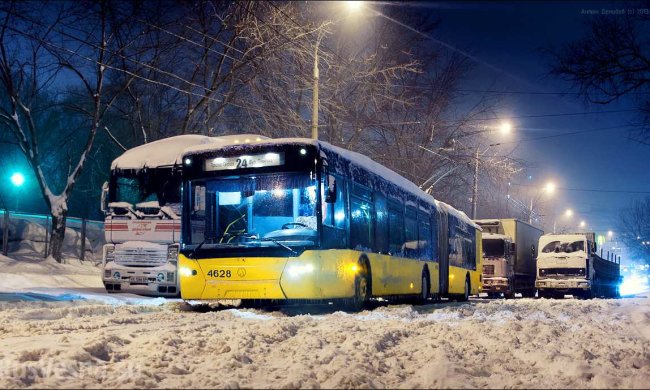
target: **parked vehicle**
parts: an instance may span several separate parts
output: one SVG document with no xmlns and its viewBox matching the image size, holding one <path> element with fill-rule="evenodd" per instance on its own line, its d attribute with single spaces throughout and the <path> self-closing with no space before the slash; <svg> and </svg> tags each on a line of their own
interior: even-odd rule
<svg viewBox="0 0 650 390">
<path fill-rule="evenodd" d="M 107 243 L 103 249 L 103 282 L 108 292 L 125 291 L 163 296 L 176 296 L 180 293 L 177 266 L 181 228 L 181 159 L 183 151 L 190 146 L 197 146 L 205 144 L 219 144 L 257 142 L 269 138 L 252 135 L 241 135 L 218 137 L 211 137 L 196 135 L 181 135 L 160 140 L 130 149 L 112 162 L 110 181 L 104 184 L 102 195 L 102 210 L 105 214 L 105 238 Z"/>
<path fill-rule="evenodd" d="M 569 234 L 548 234 L 541 237 L 539 243 L 539 251 L 537 263 L 537 276 L 536 285 L 539 297 L 545 297 L 549 298 L 562 297 L 566 294 L 585 298 L 602 297 L 613 298 L 619 296 L 619 286 L 621 281 L 620 266 L 620 260 L 613 256 L 605 258 L 598 256 L 594 233 L 571 233 Z"/>
<path fill-rule="evenodd" d="M 497 297 L 502 294 L 507 298 L 512 298 L 517 293 L 521 293 L 525 297 L 535 297 L 535 279 L 536 267 L 535 263 L 536 251 L 536 246 L 543 231 L 523 221 L 515 219 L 485 219 L 474 221 L 482 227 L 483 255 L 483 292 L 487 293 L 489 297 Z"/>
</svg>

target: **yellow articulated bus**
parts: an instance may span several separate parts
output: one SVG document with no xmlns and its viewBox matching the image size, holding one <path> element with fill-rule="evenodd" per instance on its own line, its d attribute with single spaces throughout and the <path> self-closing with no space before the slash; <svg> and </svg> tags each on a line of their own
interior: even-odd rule
<svg viewBox="0 0 650 390">
<path fill-rule="evenodd" d="M 186 150 L 183 160 L 183 216 L 179 271 L 182 298 L 186 300 L 252 300 L 264 302 L 317 301 L 339 301 L 354 310 L 361 309 L 370 298 L 419 297 L 422 301 L 448 296 L 465 299 L 481 290 L 481 246 L 480 229 L 463 213 L 435 199 L 401 176 L 368 158 L 324 142 L 307 139 L 274 139 L 229 146 L 201 146 Z"/>
</svg>

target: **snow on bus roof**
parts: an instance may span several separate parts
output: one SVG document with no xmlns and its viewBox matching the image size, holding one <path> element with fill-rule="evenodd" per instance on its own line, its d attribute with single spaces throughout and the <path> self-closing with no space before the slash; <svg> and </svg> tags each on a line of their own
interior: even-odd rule
<svg viewBox="0 0 650 390">
<path fill-rule="evenodd" d="M 366 156 L 331 144 L 326 142 L 305 138 L 276 138 L 272 139 L 264 139 L 260 141 L 256 141 L 254 145 L 274 145 L 283 144 L 310 145 L 319 146 L 324 149 L 328 149 L 342 156 L 350 161 L 354 164 L 364 168 L 391 182 L 428 203 L 433 203 L 436 207 L 444 209 L 447 213 L 480 230 L 480 226 L 477 225 L 464 213 L 443 202 L 437 200 L 423 191 L 416 185 L 402 176 L 390 169 L 378 163 Z M 247 144 L 232 145 L 216 145 L 199 145 L 188 148 L 185 152 L 186 155 L 223 149 L 231 149 L 244 146 Z"/>
<path fill-rule="evenodd" d="M 111 169 L 141 169 L 145 167 L 152 167 L 171 166 L 179 163 L 183 153 L 189 147 L 200 145 L 225 145 L 238 142 L 241 138 L 268 139 L 267 137 L 251 134 L 231 135 L 215 137 L 204 136 L 202 135 L 188 134 L 190 135 L 180 135 L 162 139 L 129 149 L 112 162 Z"/>
</svg>

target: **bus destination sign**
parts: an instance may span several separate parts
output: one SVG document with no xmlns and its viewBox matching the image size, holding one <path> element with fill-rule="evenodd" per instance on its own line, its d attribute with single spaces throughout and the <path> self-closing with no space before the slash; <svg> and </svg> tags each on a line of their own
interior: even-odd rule
<svg viewBox="0 0 650 390">
<path fill-rule="evenodd" d="M 208 159 L 205 162 L 205 171 L 211 171 L 230 170 L 250 168 L 257 168 L 273 166 L 279 166 L 284 164 L 284 152 L 277 153 L 271 152 L 269 153 L 254 155 L 244 155 L 236 157 L 220 157 Z"/>
</svg>

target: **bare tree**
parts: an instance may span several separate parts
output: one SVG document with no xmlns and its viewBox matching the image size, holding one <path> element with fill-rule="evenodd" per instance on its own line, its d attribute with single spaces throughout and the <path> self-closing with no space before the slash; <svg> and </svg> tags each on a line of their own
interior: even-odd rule
<svg viewBox="0 0 650 390">
<path fill-rule="evenodd" d="M 31 2 L 9 2 L 2 5 L 0 15 L 0 88 L 6 96 L 0 107 L 0 123 L 13 134 L 31 166 L 52 218 L 52 232 L 49 252 L 57 261 L 62 262 L 62 248 L 68 211 L 68 201 L 77 181 L 86 165 L 98 131 L 117 97 L 129 86 L 130 78 L 121 88 L 109 92 L 105 90 L 106 73 L 119 63 L 121 49 L 114 40 L 117 31 L 128 27 L 128 21 L 115 14 L 109 2 L 55 2 L 51 3 Z M 64 175 L 57 169 L 46 174 L 54 152 L 43 148 L 44 138 L 64 139 L 64 155 L 56 154 L 55 164 L 65 159 L 67 167 Z M 71 129 L 56 128 L 52 131 L 43 125 L 43 116 L 59 114 L 64 108 L 76 114 L 69 122 L 78 127 L 66 135 Z M 52 99 L 43 99 L 55 85 L 70 84 L 68 97 Z"/>
<path fill-rule="evenodd" d="M 640 259 L 644 259 L 646 263 L 650 264 L 650 197 L 646 197 L 645 199 L 634 202 L 631 206 L 621 211 L 619 219 L 619 225 L 620 235 L 624 243 L 633 255 Z"/>
<path fill-rule="evenodd" d="M 551 52 L 555 62 L 551 70 L 553 74 L 569 81 L 579 88 L 581 94 L 590 103 L 605 105 L 626 97 L 634 99 L 641 112 L 641 122 L 631 126 L 637 129 L 631 131 L 631 138 L 644 144 L 650 145 L 650 72 L 650 15 L 640 13 L 615 16 L 601 16 L 588 23 L 589 32 L 582 38 Z M 630 10 L 649 9 L 650 1 L 630 3 Z"/>
</svg>

